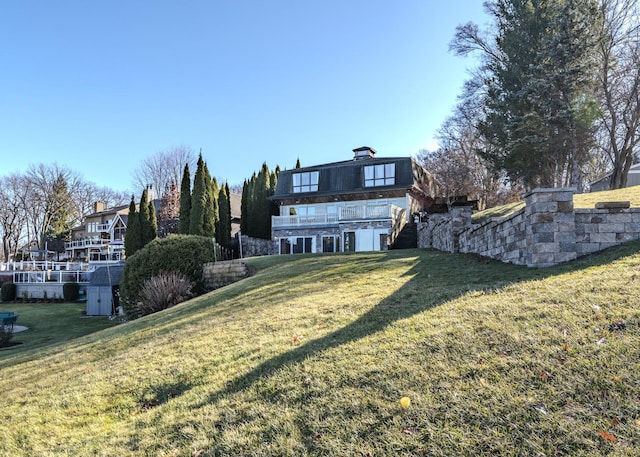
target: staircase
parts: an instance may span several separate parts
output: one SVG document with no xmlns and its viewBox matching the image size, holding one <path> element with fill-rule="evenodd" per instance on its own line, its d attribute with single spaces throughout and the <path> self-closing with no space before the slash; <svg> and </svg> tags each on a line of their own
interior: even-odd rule
<svg viewBox="0 0 640 457">
<path fill-rule="evenodd" d="M 391 249 L 408 249 L 417 248 L 417 225 L 413 222 L 409 222 L 404 226 L 392 245 L 391 244 Z"/>
</svg>

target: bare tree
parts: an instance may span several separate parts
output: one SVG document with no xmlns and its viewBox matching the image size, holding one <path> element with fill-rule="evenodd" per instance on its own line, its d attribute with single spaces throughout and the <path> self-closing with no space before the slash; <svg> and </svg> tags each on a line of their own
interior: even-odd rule
<svg viewBox="0 0 640 457">
<path fill-rule="evenodd" d="M 107 208 L 111 208 L 128 205 L 131 195 L 124 192 L 115 191 L 106 187 L 99 187 L 93 183 L 89 182 L 81 182 L 76 187 L 73 198 L 74 207 L 72 216 L 74 225 L 78 224 L 89 214 L 94 212 L 96 202 L 103 202 Z"/>
<path fill-rule="evenodd" d="M 5 177 L 0 177 L 0 229 L 2 235 L 3 262 L 8 262 L 11 257 L 16 253 L 26 229 L 26 216 L 25 209 L 22 205 L 22 198 L 25 188 L 25 181 L 24 176 L 17 174 L 13 174 Z"/>
<path fill-rule="evenodd" d="M 52 228 L 53 223 L 57 220 L 70 218 L 73 211 L 72 197 L 78 187 L 82 182 L 80 175 L 65 167 L 55 163 L 51 165 L 39 164 L 30 166 L 25 176 L 25 186 L 22 202 L 27 214 L 27 225 L 29 236 L 29 242 L 36 242 L 40 249 L 44 249 L 46 236 Z"/>
<path fill-rule="evenodd" d="M 612 166 L 611 188 L 621 188 L 626 186 L 628 172 L 633 163 L 635 150 L 640 141 L 640 5 L 638 0 L 600 0 L 601 36 L 599 41 L 600 67 L 599 71 L 601 118 L 601 144 Z"/>
<path fill-rule="evenodd" d="M 172 182 L 177 183 L 181 182 L 183 172 L 185 164 L 189 164 L 189 168 L 195 168 L 196 158 L 194 152 L 189 146 L 175 146 L 166 150 L 160 151 L 144 159 L 133 173 L 133 188 L 141 190 L 146 189 L 148 185 L 152 185 L 157 192 L 156 197 L 162 197 L 161 193 L 170 188 Z"/>
</svg>

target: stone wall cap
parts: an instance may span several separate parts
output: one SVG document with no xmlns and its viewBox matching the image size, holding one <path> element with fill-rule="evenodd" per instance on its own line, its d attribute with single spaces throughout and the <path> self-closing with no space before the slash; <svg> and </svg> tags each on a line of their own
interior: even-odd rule
<svg viewBox="0 0 640 457">
<path fill-rule="evenodd" d="M 611 201 L 609 202 L 598 202 L 595 204 L 595 208 L 598 209 L 623 209 L 630 208 L 632 202 L 628 201 Z"/>
<path fill-rule="evenodd" d="M 567 192 L 571 192 L 575 194 L 577 192 L 577 188 L 575 187 L 569 187 L 565 188 L 536 188 L 529 191 L 524 194 L 523 193 L 523 198 L 525 198 L 533 194 L 538 193 L 546 193 Z"/>
</svg>

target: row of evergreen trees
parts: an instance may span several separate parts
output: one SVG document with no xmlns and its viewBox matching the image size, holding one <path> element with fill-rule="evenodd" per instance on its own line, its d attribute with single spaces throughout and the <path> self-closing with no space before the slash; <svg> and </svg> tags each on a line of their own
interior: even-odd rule
<svg viewBox="0 0 640 457">
<path fill-rule="evenodd" d="M 230 193 L 228 183 L 220 187 L 216 179 L 212 177 L 200 153 L 197 163 L 197 168 L 191 189 L 191 177 L 188 163 L 184 168 L 179 197 L 178 233 L 213 237 L 220 246 L 229 249 L 231 240 L 231 214 Z M 271 235 L 271 216 L 277 214 L 277 209 L 269 199 L 274 193 L 280 169 L 277 167 L 272 173 L 265 162 L 260 171 L 244 182 L 241 203 L 241 232 L 246 235 L 258 238 L 269 239 Z M 125 255 L 130 256 L 158 236 L 158 224 L 154 202 L 148 202 L 148 194 L 145 188 L 137 207 L 133 195 L 130 203 L 125 244 Z"/>
<path fill-rule="evenodd" d="M 277 214 L 277 207 L 268 199 L 274 194 L 280 170 L 278 166 L 272 173 L 264 162 L 257 176 L 255 171 L 250 180 L 245 180 L 243 186 L 241 205 L 241 232 L 246 235 L 257 238 L 268 239 L 271 237 L 271 216 Z"/>
<path fill-rule="evenodd" d="M 180 191 L 179 233 L 186 234 L 215 237 L 218 244 L 228 249 L 231 237 L 231 215 L 228 183 L 220 186 L 215 178 L 212 178 L 207 166 L 200 153 L 193 182 L 193 189 L 190 188 L 191 180 L 189 166 L 185 164 Z"/>
<path fill-rule="evenodd" d="M 146 188 L 143 192 L 137 210 L 136 205 L 133 195 L 130 203 L 127 224 L 127 233 L 125 239 L 125 254 L 128 258 L 148 243 L 156 238 L 157 234 L 157 223 L 155 205 L 152 199 L 148 203 L 148 196 Z"/>
</svg>

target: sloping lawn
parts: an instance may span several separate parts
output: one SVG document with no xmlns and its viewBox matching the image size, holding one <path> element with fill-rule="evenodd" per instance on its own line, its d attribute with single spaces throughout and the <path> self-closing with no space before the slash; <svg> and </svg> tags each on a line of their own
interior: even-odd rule
<svg viewBox="0 0 640 457">
<path fill-rule="evenodd" d="M 640 243 L 632 243 L 600 255 L 550 269 L 528 269 L 466 256 L 420 250 L 362 254 L 271 257 L 253 260 L 257 275 L 155 315 L 79 338 L 31 360 L 5 355 L 0 362 L 0 455 L 147 456 L 298 456 L 607 455 L 638 455 L 640 444 L 640 307 Z M 411 399 L 407 409 L 400 406 L 402 396 Z"/>
</svg>

